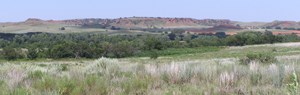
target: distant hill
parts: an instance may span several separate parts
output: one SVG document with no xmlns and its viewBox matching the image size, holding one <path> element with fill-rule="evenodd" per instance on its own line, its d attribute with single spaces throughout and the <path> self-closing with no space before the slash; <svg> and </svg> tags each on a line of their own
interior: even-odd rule
<svg viewBox="0 0 300 95">
<path fill-rule="evenodd" d="M 52 21 L 54 20 L 46 21 L 42 21 L 38 19 L 29 19 L 25 21 L 30 23 L 34 22 L 34 23 L 38 22 L 55 23 L 73 25 L 85 26 L 92 25 L 97 25 L 110 26 L 114 26 L 124 28 L 147 28 L 160 27 L 158 28 L 164 27 L 168 28 L 169 27 L 175 27 L 194 26 L 212 26 L 225 25 L 234 24 L 229 20 L 225 20 L 209 19 L 205 19 L 201 20 L 189 18 L 171 18 L 151 17 L 129 17 L 127 18 L 107 19 L 98 19 L 94 18 L 84 19 L 76 19 L 57 21 Z"/>
<path fill-rule="evenodd" d="M 280 28 L 278 27 L 283 28 L 300 28 L 300 22 L 292 21 L 273 21 L 275 22 L 268 23 L 264 26 L 275 28 Z"/>
<path fill-rule="evenodd" d="M 233 21 L 225 19 L 204 19 L 182 18 L 173 18 L 151 17 L 127 17 L 123 18 L 109 19 L 93 18 L 81 19 L 59 20 L 43 20 L 36 18 L 30 18 L 25 21 L 21 22 L 4 23 L 0 23 L 0 32 L 12 33 L 35 32 L 51 32 L 55 33 L 68 32 L 74 32 L 97 31 L 101 31 L 114 30 L 123 29 L 127 30 L 146 29 L 165 29 L 180 28 L 193 30 L 198 31 L 226 31 L 231 30 L 238 31 L 246 29 L 270 29 L 291 30 L 295 30 L 300 29 L 300 22 L 290 21 L 285 21 L 263 22 L 245 22 Z"/>
</svg>

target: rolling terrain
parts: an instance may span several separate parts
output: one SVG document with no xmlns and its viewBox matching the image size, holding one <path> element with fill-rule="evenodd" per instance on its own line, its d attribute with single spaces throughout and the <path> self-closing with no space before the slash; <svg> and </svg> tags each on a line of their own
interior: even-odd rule
<svg viewBox="0 0 300 95">
<path fill-rule="evenodd" d="M 287 34 L 299 33 L 298 26 L 298 22 L 281 21 L 277 21 L 269 23 L 261 22 L 239 22 L 227 20 L 218 20 L 210 19 L 200 20 L 188 18 L 162 18 L 140 17 L 134 17 L 130 18 L 106 19 L 84 19 L 62 20 L 44 20 L 32 18 L 22 22 L 1 23 L 0 34 L 0 67 L 0 88 L 0 93 L 4 95 L 271 95 L 298 95 L 299 91 L 297 76 L 300 75 L 299 55 L 300 37 L 295 35 L 284 35 Z M 224 36 L 212 36 L 194 35 L 197 34 L 216 34 L 222 32 L 228 34 Z M 126 35 L 137 33 L 158 34 L 156 35 Z M 267 31 L 271 31 L 263 33 L 253 31 Z M 182 31 L 177 30 L 183 30 L 186 34 L 182 36 Z M 244 32 L 237 35 L 233 35 L 239 32 Z M 104 35 L 100 33 L 109 34 Z"/>
<path fill-rule="evenodd" d="M 292 80 L 300 74 L 299 63 L 299 42 L 295 43 L 288 43 L 272 44 L 256 45 L 237 47 L 227 47 L 221 50 L 173 56 L 167 56 L 154 60 L 147 57 L 115 59 L 109 58 L 100 58 L 96 60 L 71 59 L 59 60 L 22 61 L 1 61 L 0 76 L 1 86 L 0 92 L 5 95 L 7 94 L 18 95 L 80 95 L 84 94 L 93 95 L 151 95 L 258 95 L 256 94 L 265 95 L 298 95 L 293 93 L 300 93 L 298 89 L 291 88 L 290 84 L 299 82 Z M 262 63 L 256 60 L 247 65 L 240 63 L 240 60 L 253 51 L 256 53 L 266 53 L 275 56 L 276 61 L 269 63 Z"/>
<path fill-rule="evenodd" d="M 181 18 L 172 18 L 150 17 L 124 17 L 126 18 L 107 19 L 93 18 L 81 19 L 59 20 L 43 20 L 35 18 L 30 18 L 25 21 L 21 22 L 14 22 L 0 23 L 0 33 L 16 33 L 39 32 L 57 33 L 90 32 L 113 32 L 117 31 L 136 32 L 152 31 L 155 30 L 164 31 L 168 31 L 174 29 L 183 29 L 188 32 L 195 33 L 212 32 L 210 33 L 221 32 L 237 32 L 253 30 L 256 31 L 264 31 L 267 29 L 276 32 L 280 32 L 279 34 L 286 34 L 281 32 L 287 32 L 288 34 L 293 33 L 298 33 L 300 29 L 300 22 L 290 21 L 285 21 L 263 22 L 244 22 L 234 21 L 223 19 L 205 19 Z"/>
</svg>

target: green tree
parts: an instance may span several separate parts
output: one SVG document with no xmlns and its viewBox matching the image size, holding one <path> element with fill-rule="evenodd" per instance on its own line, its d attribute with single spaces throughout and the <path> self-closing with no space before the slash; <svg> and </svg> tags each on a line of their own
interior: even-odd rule
<svg viewBox="0 0 300 95">
<path fill-rule="evenodd" d="M 222 42 L 221 44 L 221 41 L 218 37 L 214 36 L 201 36 L 201 37 L 194 39 L 191 41 L 190 46 L 194 47 L 205 46 L 219 46 L 223 44 Z"/>
<path fill-rule="evenodd" d="M 50 56 L 53 58 L 75 58 L 74 53 L 73 54 L 72 49 L 69 48 L 69 43 L 65 42 L 64 43 L 55 45 L 50 49 Z"/>
<path fill-rule="evenodd" d="M 119 58 L 124 57 L 132 56 L 136 50 L 134 49 L 136 48 L 134 48 L 132 43 L 128 41 L 122 41 L 117 43 L 113 46 L 113 50 L 112 50 L 115 56 L 115 57 Z"/>
<path fill-rule="evenodd" d="M 13 48 L 5 47 L 7 48 L 3 48 L 3 54 L 5 59 L 8 60 L 15 60 L 19 58 L 19 55 L 14 48 Z"/>
<path fill-rule="evenodd" d="M 27 58 L 33 60 L 37 58 L 38 56 L 38 54 L 37 49 L 33 48 L 28 48 L 28 51 Z"/>
<path fill-rule="evenodd" d="M 0 39 L 0 48 L 2 48 L 6 46 L 7 45 L 8 45 L 7 41 L 2 39 Z"/>
<path fill-rule="evenodd" d="M 225 41 L 228 46 L 237 46 L 241 45 L 240 41 L 235 37 L 237 36 L 229 36 L 227 37 L 226 37 Z"/>
<path fill-rule="evenodd" d="M 145 44 L 146 50 L 150 50 L 155 49 L 160 50 L 164 49 L 164 46 L 163 39 L 157 38 L 159 37 L 148 36 L 145 41 Z"/>
<path fill-rule="evenodd" d="M 93 53 L 92 49 L 89 44 L 82 42 L 76 43 L 73 42 L 69 43 L 67 48 L 68 48 L 71 50 L 69 51 L 73 53 L 73 56 L 75 56 L 75 58 L 79 58 L 83 57 L 88 58 L 92 58 L 94 54 L 94 51 Z"/>
<path fill-rule="evenodd" d="M 259 44 L 263 43 L 263 37 L 261 32 L 257 32 L 249 31 L 250 32 L 246 32 L 238 33 L 237 35 L 233 35 L 236 37 L 237 41 L 237 43 L 236 41 L 237 45 L 242 45 L 240 46 L 246 45 Z"/>
<path fill-rule="evenodd" d="M 175 40 L 177 36 L 176 35 L 175 33 L 172 33 L 168 34 L 169 39 L 171 40 Z"/>
<path fill-rule="evenodd" d="M 275 41 L 276 43 L 276 41 L 275 37 L 271 31 L 268 31 L 264 32 L 264 43 L 269 43 L 273 44 Z"/>
<path fill-rule="evenodd" d="M 226 37 L 226 33 L 224 32 L 217 32 L 215 35 L 220 38 L 225 38 Z"/>
</svg>

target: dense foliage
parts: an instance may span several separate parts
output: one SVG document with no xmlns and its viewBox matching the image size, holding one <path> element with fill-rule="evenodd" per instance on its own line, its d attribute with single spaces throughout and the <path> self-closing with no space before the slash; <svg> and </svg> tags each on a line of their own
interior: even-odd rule
<svg viewBox="0 0 300 95">
<path fill-rule="evenodd" d="M 300 38 L 296 35 L 273 35 L 272 32 L 242 32 L 232 36 L 224 36 L 220 35 L 226 33 L 218 33 L 218 35 L 208 35 L 186 34 L 179 32 L 174 31 L 174 32 L 167 34 L 129 35 L 107 35 L 96 33 L 80 33 L 50 34 L 46 33 L 34 34 L 20 34 L 10 38 L 1 37 L 0 42 L 0 53 L 2 53 L 0 57 L 9 60 L 21 59 L 26 58 L 26 59 L 47 58 L 98 58 L 104 56 L 104 57 L 119 58 L 141 55 L 146 56 L 150 56 L 155 57 L 159 56 L 158 53 L 153 53 L 150 51 L 156 51 L 171 50 L 175 48 L 190 48 L 212 46 L 239 46 L 255 44 L 259 44 L 281 42 L 289 42 L 300 41 Z"/>
<path fill-rule="evenodd" d="M 240 59 L 240 63 L 246 65 L 251 64 L 251 62 L 254 62 L 265 63 L 263 64 L 270 63 L 268 64 L 272 63 L 277 62 L 277 60 L 273 54 L 271 53 L 249 53 L 251 54 L 247 54 L 246 57 Z"/>
</svg>

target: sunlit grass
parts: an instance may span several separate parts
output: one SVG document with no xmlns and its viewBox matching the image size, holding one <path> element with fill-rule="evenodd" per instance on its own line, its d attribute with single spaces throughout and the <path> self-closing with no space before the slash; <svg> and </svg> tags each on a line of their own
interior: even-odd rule
<svg viewBox="0 0 300 95">
<path fill-rule="evenodd" d="M 298 47 L 276 47 L 275 51 L 273 46 L 255 46 L 253 47 L 238 47 L 224 48 L 218 51 L 170 56 L 162 56 L 155 60 L 147 57 L 142 57 L 117 59 L 101 58 L 95 60 L 87 59 L 63 59 L 59 60 L 11 61 L 1 61 L 0 68 L 0 94 L 3 95 L 77 95 L 252 95 L 285 95 L 289 93 L 288 84 L 296 83 L 290 78 L 294 77 L 293 72 L 298 76 L 300 75 L 300 55 L 297 55 L 290 51 L 299 51 Z M 252 52 L 262 53 L 271 52 L 278 61 L 267 64 L 263 64 L 256 61 L 250 62 L 248 65 L 240 64 L 239 59 Z"/>
</svg>

